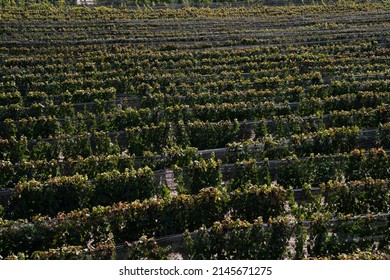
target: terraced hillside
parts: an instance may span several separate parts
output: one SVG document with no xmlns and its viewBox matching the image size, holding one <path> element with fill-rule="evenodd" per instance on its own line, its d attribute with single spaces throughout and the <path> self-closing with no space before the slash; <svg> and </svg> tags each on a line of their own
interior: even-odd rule
<svg viewBox="0 0 390 280">
<path fill-rule="evenodd" d="M 387 258 L 390 250 L 390 93 L 390 6 L 389 2 L 367 3 L 347 2 L 329 5 L 269 6 L 253 4 L 194 7 L 122 8 L 33 5 L 26 7 L 3 7 L 0 13 L 0 202 L 0 257 L 10 259 L 78 259 L 147 258 L 232 259 Z"/>
</svg>

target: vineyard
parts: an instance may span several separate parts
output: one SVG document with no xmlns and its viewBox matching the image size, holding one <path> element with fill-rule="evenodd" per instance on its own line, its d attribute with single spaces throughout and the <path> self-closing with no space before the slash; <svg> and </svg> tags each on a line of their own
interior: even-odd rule
<svg viewBox="0 0 390 280">
<path fill-rule="evenodd" d="M 184 3 L 116 1 L 113 6 L 76 5 L 76 1 L 16 1 L 0 0 L 0 259 L 312 259 L 390 259 L 390 2 L 386 1 L 272 1 L 237 3 L 196 3 L 192 6 Z"/>
</svg>

